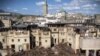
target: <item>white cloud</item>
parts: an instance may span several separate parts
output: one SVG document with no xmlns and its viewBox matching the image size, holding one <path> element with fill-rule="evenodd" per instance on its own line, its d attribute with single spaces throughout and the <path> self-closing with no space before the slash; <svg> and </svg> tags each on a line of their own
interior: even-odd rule
<svg viewBox="0 0 100 56">
<path fill-rule="evenodd" d="M 64 5 L 66 6 L 62 5 L 50 5 L 49 8 L 49 10 L 54 10 L 52 9 L 60 10 L 62 8 L 66 10 L 71 10 L 80 9 L 80 7 L 78 6 L 72 6 Z"/>
<path fill-rule="evenodd" d="M 21 8 L 24 10 L 28 10 L 28 8 Z"/>
<path fill-rule="evenodd" d="M 47 9 L 51 10 L 56 9 L 57 10 L 61 8 L 63 6 L 61 4 L 57 4 L 53 5 L 54 4 L 49 4 L 49 8 Z"/>
<path fill-rule="evenodd" d="M 8 9 L 12 9 L 8 7 L 7 9 L 10 10 Z"/>
<path fill-rule="evenodd" d="M 94 7 L 95 5 L 95 7 L 99 5 L 95 4 L 93 4 Z"/>
<path fill-rule="evenodd" d="M 73 0 L 69 3 L 63 3 L 63 8 L 66 10 L 71 10 L 80 9 L 79 1 L 77 0 Z"/>
<path fill-rule="evenodd" d="M 44 4 L 46 2 L 42 1 L 40 2 L 35 2 L 37 3 L 35 4 L 39 6 Z"/>
<path fill-rule="evenodd" d="M 60 8 L 58 7 L 50 7 L 47 9 L 51 10 L 56 9 L 56 10 Z"/>
<path fill-rule="evenodd" d="M 73 6 L 79 6 L 80 5 L 79 0 L 73 0 L 67 5 L 75 7 Z"/>
<path fill-rule="evenodd" d="M 65 2 L 61 4 L 49 4 L 49 10 L 58 10 L 58 11 L 62 8 L 67 11 L 72 10 L 78 11 L 83 10 L 94 10 L 97 5 L 98 7 L 98 4 L 85 3 L 84 5 L 84 2 L 79 3 L 81 2 L 79 1 L 85 1 L 83 0 L 73 0 L 69 3 Z M 91 0 L 89 0 L 89 1 L 90 1 Z"/>
<path fill-rule="evenodd" d="M 67 6 L 69 4 L 67 3 L 63 3 L 64 6 Z"/>
<path fill-rule="evenodd" d="M 91 2 L 91 0 L 79 0 L 79 2 Z"/>
<path fill-rule="evenodd" d="M 91 7 L 93 5 L 89 4 L 85 4 L 87 5 L 83 5 L 83 7 Z"/>
<path fill-rule="evenodd" d="M 59 5 L 60 4 L 50 5 L 49 4 L 49 9 L 59 9 L 60 11 L 60 8 L 64 8 L 66 10 L 71 10 L 80 9 L 80 5 L 78 4 L 78 0 L 73 0 L 69 3 L 63 3 Z"/>
<path fill-rule="evenodd" d="M 62 7 L 66 10 L 71 10 L 80 9 L 80 7 Z"/>
<path fill-rule="evenodd" d="M 79 2 L 84 2 L 82 3 L 87 2 L 100 2 L 100 0 L 79 0 Z"/>
<path fill-rule="evenodd" d="M 57 2 L 61 2 L 61 0 L 54 0 Z"/>
<path fill-rule="evenodd" d="M 75 7 L 73 8 L 75 9 L 79 9 L 81 8 L 77 6 Z"/>
<path fill-rule="evenodd" d="M 19 11 L 15 9 L 16 10 L 12 10 L 15 12 Z"/>
<path fill-rule="evenodd" d="M 86 4 L 82 6 L 82 8 L 87 10 L 94 9 L 96 9 L 94 8 L 98 5 L 96 4 Z"/>
</svg>

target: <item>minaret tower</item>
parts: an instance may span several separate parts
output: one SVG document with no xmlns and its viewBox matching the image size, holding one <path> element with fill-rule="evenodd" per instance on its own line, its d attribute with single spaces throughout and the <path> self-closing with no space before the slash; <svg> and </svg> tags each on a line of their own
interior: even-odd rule
<svg viewBox="0 0 100 56">
<path fill-rule="evenodd" d="M 43 9 L 43 14 L 45 17 L 48 13 L 48 7 L 47 0 L 44 0 L 45 4 L 44 2 Z"/>
</svg>

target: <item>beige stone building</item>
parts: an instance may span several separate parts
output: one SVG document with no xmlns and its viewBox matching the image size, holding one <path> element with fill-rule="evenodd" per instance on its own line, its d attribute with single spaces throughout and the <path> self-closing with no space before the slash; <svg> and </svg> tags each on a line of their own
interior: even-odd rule
<svg viewBox="0 0 100 56">
<path fill-rule="evenodd" d="M 51 38 L 52 45 L 58 45 L 59 43 L 63 43 L 68 42 L 65 40 L 67 40 L 66 36 L 67 38 L 66 33 L 66 27 L 64 27 L 64 24 L 48 24 L 48 28 L 49 27 L 51 31 L 51 34 L 52 38 L 51 36 L 52 40 Z"/>
<path fill-rule="evenodd" d="M 49 29 L 50 28 L 42 27 L 38 27 L 34 28 L 31 28 L 31 36 L 32 48 L 36 46 L 42 47 L 46 48 L 51 47 L 51 33 Z"/>
<path fill-rule="evenodd" d="M 31 39 L 30 37 L 31 41 L 31 45 L 32 43 L 31 48 L 33 48 L 36 46 L 39 46 L 39 29 L 37 28 L 31 28 Z"/>
<path fill-rule="evenodd" d="M 75 53 L 78 53 L 80 51 L 85 51 L 85 55 L 89 56 L 88 55 L 92 52 L 94 53 L 94 56 L 95 56 L 97 51 L 97 53 L 99 52 L 100 48 L 99 49 L 100 45 L 99 43 L 100 43 L 99 39 L 100 37 L 100 27 L 99 29 L 98 25 L 87 25 L 89 24 L 85 25 L 85 26 L 79 23 L 74 23 L 76 24 L 72 23 L 50 23 L 46 25 L 49 27 L 41 27 L 33 25 L 30 26 L 32 27 L 24 28 L 21 26 L 21 28 L 19 27 L 12 28 L 8 28 L 8 26 L 9 25 L 5 25 L 7 26 L 7 28 L 0 28 L 0 42 L 2 43 L 3 47 L 3 49 L 8 49 L 6 48 L 13 49 L 17 52 L 21 50 L 22 50 L 26 51 L 30 49 L 31 46 L 31 48 L 38 47 L 42 47 L 46 48 L 51 47 L 57 45 L 61 43 L 67 43 L 68 45 L 69 46 L 75 50 Z M 9 22 L 7 21 L 6 23 L 5 19 L 3 22 L 5 22 L 5 24 L 8 24 L 10 25 L 10 20 Z M 93 44 L 97 43 L 96 44 L 96 45 Z M 98 55 L 100 54 L 96 54 Z"/>
<path fill-rule="evenodd" d="M 88 26 L 87 30 L 86 28 L 83 34 L 81 31 L 79 35 L 78 34 L 76 40 L 75 38 L 76 44 L 75 45 L 76 47 L 75 48 L 77 49 L 76 54 L 79 50 L 81 52 L 79 53 L 83 56 L 99 56 L 100 54 L 100 42 L 99 31 L 100 33 L 99 28 L 92 26 Z M 95 26 L 96 26 L 96 25 L 95 24 Z M 84 26 L 84 28 L 85 28 L 85 27 Z M 80 37 L 78 37 L 78 36 L 79 36 Z"/>
<path fill-rule="evenodd" d="M 95 17 L 95 22 L 96 24 L 100 24 L 100 14 L 96 14 Z"/>
<path fill-rule="evenodd" d="M 75 40 L 76 42 L 75 38 L 78 37 L 78 34 L 74 32 L 74 28 L 72 27 L 66 25 L 68 24 L 61 24 L 57 23 L 59 24 L 48 24 L 48 27 L 51 29 L 52 39 L 51 41 L 54 42 L 51 44 L 56 45 L 57 45 L 61 43 L 66 43 L 73 48 L 75 48 Z"/>
<path fill-rule="evenodd" d="M 1 19 L 0 22 L 0 26 L 2 27 L 6 27 L 7 28 L 11 27 L 12 23 L 13 22 L 9 19 Z"/>
<path fill-rule="evenodd" d="M 99 51 L 98 50 L 100 49 L 97 47 L 99 47 L 99 38 L 98 40 L 99 36 L 98 38 L 100 32 L 99 29 L 100 28 L 95 27 L 92 25 L 85 26 L 82 30 L 82 27 L 84 26 L 78 27 L 80 26 L 75 27 L 77 26 L 73 26 L 69 24 L 60 24 L 62 23 L 58 24 L 54 24 L 50 23 L 52 24 L 48 24 L 49 29 L 50 27 L 52 38 L 54 38 L 50 41 L 54 42 L 50 44 L 57 45 L 60 43 L 67 43 L 71 48 L 75 50 L 75 53 L 79 53 L 79 52 L 82 47 L 84 51 L 85 50 L 96 50 L 97 54 Z M 94 46 L 93 46 L 93 43 L 95 43 L 98 45 Z M 94 42 L 90 44 L 89 45 L 89 40 L 91 43 L 91 41 Z M 89 49 L 84 49 L 86 47 L 88 47 L 88 48 Z M 88 46 L 90 45 L 92 46 L 89 48 Z M 89 53 L 86 53 L 86 55 L 89 55 Z M 87 39 L 82 39 L 82 37 L 85 38 Z M 94 48 L 90 49 L 90 48 L 92 47 Z M 98 48 L 99 49 L 95 49 L 96 48 Z M 93 54 L 96 55 L 96 53 Z M 87 44 L 88 41 L 88 45 Z M 97 55 L 99 55 L 98 53 Z M 81 32 L 82 31 L 84 32 Z M 89 38 L 91 39 L 88 39 Z"/>
<path fill-rule="evenodd" d="M 30 49 L 30 32 L 28 30 L 24 29 L 12 29 L 6 28 L 8 29 L 4 28 L 2 29 L 0 29 L 0 39 L 1 37 L 0 42 L 2 43 L 3 47 L 3 49 L 9 49 L 7 48 L 15 50 L 15 52 L 20 52 L 18 51 L 24 50 L 25 51 Z"/>
<path fill-rule="evenodd" d="M 51 47 L 51 33 L 49 28 L 41 28 L 40 31 L 41 29 L 41 34 L 40 32 L 41 37 L 39 37 L 39 39 L 41 42 L 41 46 L 47 48 L 47 47 Z"/>
</svg>

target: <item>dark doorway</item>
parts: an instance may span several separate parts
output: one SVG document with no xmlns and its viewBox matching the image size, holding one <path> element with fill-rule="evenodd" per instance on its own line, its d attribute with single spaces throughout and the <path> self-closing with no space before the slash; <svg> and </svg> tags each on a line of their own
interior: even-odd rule
<svg viewBox="0 0 100 56">
<path fill-rule="evenodd" d="M 15 45 L 11 45 L 11 48 L 15 49 Z"/>
<path fill-rule="evenodd" d="M 33 48 L 36 46 L 35 41 L 35 37 L 33 37 Z"/>
<path fill-rule="evenodd" d="M 32 50 L 35 46 L 36 48 L 36 46 L 35 42 L 36 44 L 35 40 L 35 36 L 31 35 L 30 40 L 30 47 Z"/>
<path fill-rule="evenodd" d="M 89 56 L 94 56 L 94 50 L 89 50 Z"/>
<path fill-rule="evenodd" d="M 74 31 L 79 34 L 80 33 L 80 29 L 76 28 Z"/>
<path fill-rule="evenodd" d="M 26 45 L 27 50 L 29 50 L 29 44 Z"/>
<path fill-rule="evenodd" d="M 55 38 L 55 42 L 56 44 L 56 40 Z"/>
<path fill-rule="evenodd" d="M 54 39 L 55 38 L 51 37 L 51 47 L 55 46 L 54 45 Z"/>
<path fill-rule="evenodd" d="M 41 37 L 39 37 L 39 46 L 41 46 L 42 45 L 41 41 Z"/>
<path fill-rule="evenodd" d="M 71 47 L 72 46 L 69 42 L 69 46 Z"/>
<path fill-rule="evenodd" d="M 62 39 L 62 43 L 64 43 L 64 39 Z"/>
<path fill-rule="evenodd" d="M 100 51 L 99 49 L 96 53 L 96 56 L 100 56 Z"/>
<path fill-rule="evenodd" d="M 80 51 L 81 55 L 85 56 L 86 54 L 86 50 L 84 50 L 80 49 Z"/>
<path fill-rule="evenodd" d="M 41 46 L 41 42 L 39 42 L 39 46 Z"/>
<path fill-rule="evenodd" d="M 0 49 L 3 49 L 3 46 L 1 42 L 0 43 Z"/>
</svg>

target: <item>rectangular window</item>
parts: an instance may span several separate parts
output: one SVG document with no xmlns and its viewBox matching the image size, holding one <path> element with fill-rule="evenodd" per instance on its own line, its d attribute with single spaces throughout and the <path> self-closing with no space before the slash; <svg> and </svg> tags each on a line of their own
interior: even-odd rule
<svg viewBox="0 0 100 56">
<path fill-rule="evenodd" d="M 44 41 L 47 42 L 47 40 Z"/>
<path fill-rule="evenodd" d="M 44 32 L 44 35 L 49 35 L 49 33 L 48 32 Z"/>
<path fill-rule="evenodd" d="M 24 34 L 25 34 L 29 33 L 26 31 L 21 32 Z"/>
<path fill-rule="evenodd" d="M 54 31 L 57 31 L 57 29 L 54 29 Z"/>
<path fill-rule="evenodd" d="M 2 39 L 3 43 L 5 43 L 5 39 Z"/>
<path fill-rule="evenodd" d="M 39 46 L 41 46 L 41 44 L 43 43 L 39 42 Z"/>
<path fill-rule="evenodd" d="M 9 46 L 6 46 L 7 49 L 9 49 Z"/>
<path fill-rule="evenodd" d="M 12 39 L 12 42 L 14 42 L 14 39 Z"/>
<path fill-rule="evenodd" d="M 8 34 L 6 32 L 2 32 L 1 35 L 4 36 Z"/>
<path fill-rule="evenodd" d="M 62 39 L 62 43 L 64 43 L 64 39 Z"/>
<path fill-rule="evenodd" d="M 20 39 L 18 39 L 18 42 L 20 42 Z"/>
<path fill-rule="evenodd" d="M 41 33 L 38 34 L 41 35 Z"/>
<path fill-rule="evenodd" d="M 10 33 L 11 34 L 13 34 L 12 30 Z"/>
<path fill-rule="evenodd" d="M 14 34 L 19 35 L 21 34 L 21 32 L 17 32 Z"/>
<path fill-rule="evenodd" d="M 28 40 L 24 39 L 25 42 Z"/>
</svg>

